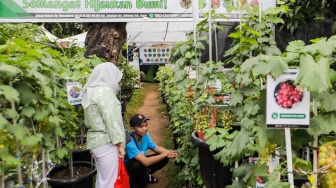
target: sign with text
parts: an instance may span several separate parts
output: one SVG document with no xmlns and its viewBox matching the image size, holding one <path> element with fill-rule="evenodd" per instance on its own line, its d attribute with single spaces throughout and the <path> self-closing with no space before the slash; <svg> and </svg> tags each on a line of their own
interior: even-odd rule
<svg viewBox="0 0 336 188">
<path fill-rule="evenodd" d="M 268 74 L 267 81 L 267 103 L 266 122 L 268 128 L 309 128 L 310 112 L 310 92 L 295 83 L 298 73 L 298 69 L 289 69 L 282 74 L 279 78 L 275 80 Z"/>
<path fill-rule="evenodd" d="M 91 22 L 97 22 L 97 18 L 102 21 L 108 19 L 110 21 L 115 19 L 116 21 L 134 19 L 170 19 L 193 18 L 192 3 L 197 0 L 5 0 L 0 2 L 0 22 L 11 22 L 9 21 L 20 22 L 49 20 L 53 21 L 66 22 L 70 19 L 76 20 L 76 22 Z M 219 14 L 223 14 L 232 19 L 235 18 L 239 18 L 239 13 L 237 12 L 228 13 L 227 10 L 237 6 L 236 1 L 234 0 L 224 0 L 212 1 L 211 5 L 209 5 L 208 0 L 198 0 L 199 12 L 201 18 L 204 17 L 204 13 L 209 12 L 209 6 Z M 270 7 L 275 7 L 275 0 L 261 0 L 263 10 L 264 10 Z M 253 6 L 259 1 L 249 0 L 243 3 Z"/>
<path fill-rule="evenodd" d="M 169 61 L 171 50 L 171 49 L 173 46 L 173 44 L 171 43 L 164 43 L 160 44 L 150 44 L 141 46 L 139 51 L 140 53 L 141 65 L 154 65 L 167 64 Z"/>
<path fill-rule="evenodd" d="M 68 82 L 66 85 L 67 89 L 68 101 L 69 104 L 74 105 L 80 105 L 82 102 L 82 90 L 81 92 L 82 87 L 81 83 L 77 82 Z"/>
</svg>

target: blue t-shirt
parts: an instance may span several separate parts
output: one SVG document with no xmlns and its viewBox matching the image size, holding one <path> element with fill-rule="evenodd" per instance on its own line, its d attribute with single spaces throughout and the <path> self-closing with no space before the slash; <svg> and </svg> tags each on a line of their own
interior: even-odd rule
<svg viewBox="0 0 336 188">
<path fill-rule="evenodd" d="M 148 149 L 150 149 L 152 150 L 156 148 L 156 145 L 151 139 L 148 132 L 147 131 L 146 135 L 141 138 L 141 144 L 132 137 L 131 141 L 127 144 L 125 149 L 126 151 L 126 155 L 124 159 L 124 163 L 126 164 L 132 159 L 138 155 L 142 152 L 145 156 Z M 131 135 L 133 135 L 133 132 L 130 132 Z"/>
</svg>

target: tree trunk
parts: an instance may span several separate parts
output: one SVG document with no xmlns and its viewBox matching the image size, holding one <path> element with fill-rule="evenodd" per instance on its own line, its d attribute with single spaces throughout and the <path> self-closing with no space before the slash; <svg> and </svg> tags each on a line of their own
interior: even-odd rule
<svg viewBox="0 0 336 188">
<path fill-rule="evenodd" d="M 111 62 L 117 65 L 118 56 L 120 52 L 121 47 L 126 41 L 126 35 L 127 37 L 126 28 L 126 23 L 95 23 L 89 30 L 87 36 L 85 40 L 85 44 L 87 47 L 85 54 L 85 56 L 95 55 L 99 57 L 104 58 L 107 62 Z"/>
</svg>

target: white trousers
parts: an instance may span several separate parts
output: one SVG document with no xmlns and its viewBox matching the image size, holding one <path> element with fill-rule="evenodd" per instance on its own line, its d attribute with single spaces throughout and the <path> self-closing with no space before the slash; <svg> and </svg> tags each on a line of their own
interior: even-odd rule
<svg viewBox="0 0 336 188">
<path fill-rule="evenodd" d="M 97 167 L 96 187 L 94 188 L 114 188 L 114 184 L 117 178 L 118 172 L 118 159 L 119 161 L 118 153 L 118 149 L 116 145 L 110 144 L 108 144 L 91 150 L 92 155 L 95 159 L 96 169 Z"/>
</svg>

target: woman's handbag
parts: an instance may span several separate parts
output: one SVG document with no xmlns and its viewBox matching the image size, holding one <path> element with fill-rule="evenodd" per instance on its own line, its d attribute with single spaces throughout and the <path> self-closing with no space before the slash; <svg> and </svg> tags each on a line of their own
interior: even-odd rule
<svg viewBox="0 0 336 188">
<path fill-rule="evenodd" d="M 114 188 L 130 188 L 129 179 L 129 177 L 124 163 L 122 158 L 119 158 L 118 175 L 115 183 L 114 184 Z"/>
</svg>

